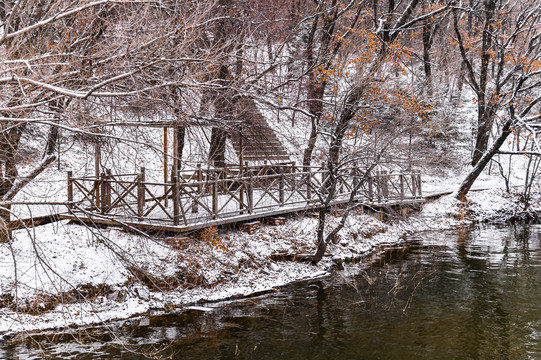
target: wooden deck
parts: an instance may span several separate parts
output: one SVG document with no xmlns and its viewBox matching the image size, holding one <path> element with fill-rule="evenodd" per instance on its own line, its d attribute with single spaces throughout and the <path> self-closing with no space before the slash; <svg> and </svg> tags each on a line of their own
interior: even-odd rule
<svg viewBox="0 0 541 360">
<path fill-rule="evenodd" d="M 155 219 L 146 219 L 140 220 L 133 218 L 105 215 L 97 213 L 89 213 L 77 211 L 70 213 L 64 213 L 56 215 L 58 219 L 67 219 L 83 223 L 112 226 L 118 226 L 145 231 L 158 231 L 182 233 L 214 226 L 218 226 L 241 223 L 256 219 L 261 219 L 275 216 L 315 211 L 322 207 L 318 204 L 307 204 L 303 206 L 293 206 L 270 210 L 263 212 L 255 212 L 251 214 L 241 214 L 234 216 L 224 216 L 216 219 L 208 218 L 207 219 L 199 218 L 191 222 L 178 225 Z M 425 201 L 424 197 L 419 199 L 412 199 L 405 201 L 392 201 L 383 203 L 365 202 L 357 202 L 357 206 L 364 206 L 378 210 L 405 207 L 415 208 L 421 206 Z M 341 202 L 333 202 L 333 206 L 335 206 L 346 203 L 347 201 Z"/>
<path fill-rule="evenodd" d="M 303 169 L 290 165 L 267 165 L 237 168 L 203 169 L 199 167 L 191 171 L 183 171 L 169 183 L 146 181 L 144 168 L 139 174 L 112 175 L 109 171 L 97 178 L 93 177 L 77 178 L 68 173 L 68 212 L 59 214 L 59 218 L 96 224 L 122 226 L 145 231 L 185 232 L 212 226 L 240 223 L 256 219 L 287 214 L 314 211 L 321 208 L 326 192 L 324 184 L 328 180 L 329 172 L 320 168 Z M 350 202 L 351 192 L 358 188 L 353 201 L 358 205 L 375 209 L 420 206 L 425 200 L 422 195 L 420 173 L 397 174 L 379 173 L 367 176 L 354 167 L 339 170 L 337 177 L 336 194 L 330 206 L 339 206 Z"/>
</svg>

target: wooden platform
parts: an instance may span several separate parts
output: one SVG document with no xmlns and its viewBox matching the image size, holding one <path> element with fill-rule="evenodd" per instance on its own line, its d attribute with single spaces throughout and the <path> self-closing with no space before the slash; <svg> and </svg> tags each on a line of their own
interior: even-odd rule
<svg viewBox="0 0 541 360">
<path fill-rule="evenodd" d="M 64 219 L 96 225 L 119 226 L 136 231 L 183 233 L 214 226 L 232 225 L 298 213 L 312 213 L 324 207 L 321 202 L 326 196 L 326 184 L 330 173 L 322 168 L 302 169 L 289 164 L 251 167 L 243 168 L 236 172 L 232 169 L 198 169 L 191 173 L 182 173 L 171 183 L 146 181 L 144 171 L 138 174 L 113 175 L 109 172 L 99 177 L 77 178 L 68 173 L 68 200 L 59 213 L 11 222 L 8 227 L 13 230 Z M 426 199 L 421 192 L 420 173 L 397 174 L 377 173 L 373 176 L 367 176 L 353 166 L 334 174 L 336 181 L 334 200 L 327 206 L 338 207 L 351 203 L 352 193 L 354 206 L 363 207 L 380 213 L 395 208 L 399 214 L 402 208 L 414 208 L 422 206 Z"/>
<path fill-rule="evenodd" d="M 131 228 L 147 232 L 185 233 L 209 227 L 216 226 L 232 225 L 256 220 L 291 214 L 301 214 L 307 212 L 312 212 L 321 208 L 319 204 L 307 205 L 283 208 L 250 214 L 244 214 L 233 216 L 225 216 L 214 219 L 210 218 L 204 219 L 197 219 L 192 223 L 180 225 L 174 225 L 169 221 L 163 221 L 146 219 L 140 220 L 134 217 L 112 217 L 107 215 L 93 214 L 88 214 L 77 212 L 72 214 L 66 213 L 56 216 L 60 219 L 67 219 L 92 225 L 120 226 L 127 228 Z M 422 206 L 426 200 L 423 198 L 418 199 L 411 199 L 406 201 L 368 202 L 356 202 L 356 206 L 360 207 L 363 206 L 369 208 L 380 210 L 389 209 L 396 209 L 404 207 L 409 207 L 416 208 Z M 333 202 L 333 206 L 338 206 L 347 203 L 346 199 L 341 201 Z"/>
</svg>

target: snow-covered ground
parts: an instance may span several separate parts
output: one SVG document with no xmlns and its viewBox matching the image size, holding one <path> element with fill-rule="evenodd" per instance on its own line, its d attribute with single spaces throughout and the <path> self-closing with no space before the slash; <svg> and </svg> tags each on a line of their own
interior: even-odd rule
<svg viewBox="0 0 541 360">
<path fill-rule="evenodd" d="M 112 228 L 100 230 L 61 222 L 15 232 L 13 243 L 0 245 L 0 309 L 0 335 L 5 336 L 19 332 L 62 327 L 70 325 L 85 325 L 129 317 L 155 309 L 179 308 L 269 290 L 294 281 L 322 276 L 331 271 L 339 260 L 361 258 L 380 246 L 402 243 L 412 232 L 453 228 L 481 219 L 502 219 L 520 207 L 515 198 L 508 195 L 501 188 L 471 193 L 468 209 L 462 209 L 458 201 L 451 196 L 446 196 L 425 205 L 422 211 L 406 219 L 398 219 L 388 224 L 360 212 L 352 215 L 334 243 L 330 244 L 325 257 L 318 265 L 281 259 L 313 254 L 317 219 L 309 217 L 288 218 L 284 225 L 264 226 L 252 235 L 238 231 L 226 232 L 205 231 L 199 237 L 183 241 L 176 250 L 160 239 L 151 239 Z M 532 205 L 534 210 L 541 210 L 541 205 L 538 198 Z M 331 216 L 331 225 L 339 220 Z"/>
<path fill-rule="evenodd" d="M 333 262 L 330 256 L 317 266 L 299 262 L 271 260 L 271 255 L 296 254 L 309 254 L 314 252 L 313 237 L 316 221 L 312 218 L 289 219 L 285 225 L 264 227 L 254 235 L 238 232 L 217 234 L 208 232 L 199 239 L 189 240 L 180 250 L 176 250 L 160 241 L 128 234 L 118 229 L 97 230 L 62 222 L 15 232 L 12 244 L 0 247 L 0 294 L 6 303 L 9 294 L 19 297 L 18 306 L 28 312 L 40 312 L 55 307 L 38 315 L 21 314 L 13 304 L 0 310 L 0 333 L 7 334 L 20 331 L 100 322 L 115 318 L 123 318 L 155 308 L 163 308 L 219 299 L 270 289 L 296 280 L 323 275 Z M 369 235 L 387 230 L 387 226 L 370 217 L 359 215 L 347 234 L 331 247 L 330 255 L 344 257 L 367 252 L 372 247 L 383 242 L 393 243 L 399 241 L 398 236 L 387 234 L 387 240 L 377 235 L 371 238 L 360 237 L 354 240 L 353 233 Z M 109 285 L 108 292 L 79 301 L 88 285 L 97 286 L 104 284 Z M 133 268 L 140 268 L 148 277 L 137 279 L 142 273 Z M 72 289 L 81 289 L 81 297 L 74 293 Z"/>
</svg>

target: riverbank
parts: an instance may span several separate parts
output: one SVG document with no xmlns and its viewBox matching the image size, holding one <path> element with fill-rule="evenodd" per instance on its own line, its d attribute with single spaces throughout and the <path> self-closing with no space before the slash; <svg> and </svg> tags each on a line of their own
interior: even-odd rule
<svg viewBox="0 0 541 360">
<path fill-rule="evenodd" d="M 189 239 L 177 240 L 174 248 L 163 241 L 127 233 L 119 229 L 96 229 L 62 222 L 15 232 L 13 243 L 0 245 L 0 336 L 7 338 L 17 333 L 74 326 L 82 326 L 127 318 L 153 310 L 175 311 L 191 306 L 268 291 L 295 281 L 324 276 L 337 264 L 346 260 L 362 258 L 381 246 L 398 244 L 405 241 L 410 233 L 428 230 L 450 229 L 480 221 L 506 221 L 520 214 L 520 204 L 517 194 L 509 195 L 499 188 L 470 194 L 466 208 L 451 196 L 446 196 L 425 205 L 423 210 L 406 219 L 395 219 L 389 223 L 384 223 L 359 211 L 351 216 L 335 241 L 328 247 L 327 256 L 316 266 L 300 260 L 315 252 L 314 242 L 317 219 L 309 216 L 288 218 L 284 225 L 264 226 L 252 234 L 232 230 L 228 231 L 207 230 Z M 530 213 L 534 214 L 541 209 L 539 199 L 532 199 Z M 331 226 L 339 220 L 339 213 L 330 217 Z"/>
</svg>

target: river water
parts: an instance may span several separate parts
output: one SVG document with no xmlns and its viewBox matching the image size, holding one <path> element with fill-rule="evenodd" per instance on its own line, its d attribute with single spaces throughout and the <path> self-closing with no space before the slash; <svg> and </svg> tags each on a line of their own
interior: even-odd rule
<svg viewBox="0 0 541 360">
<path fill-rule="evenodd" d="M 541 359 L 541 225 L 514 226 L 487 226 L 458 231 L 422 233 L 414 236 L 408 246 L 387 251 L 373 258 L 372 262 L 350 266 L 327 279 L 295 284 L 265 296 L 208 306 L 210 311 L 193 310 L 177 314 L 154 316 L 111 325 L 107 328 L 88 329 L 72 333 L 39 336 L 22 342 L 0 345 L 0 359 L 39 359 L 44 357 L 79 359 L 144 359 L 153 354 L 175 359 L 507 359 Z"/>
</svg>

